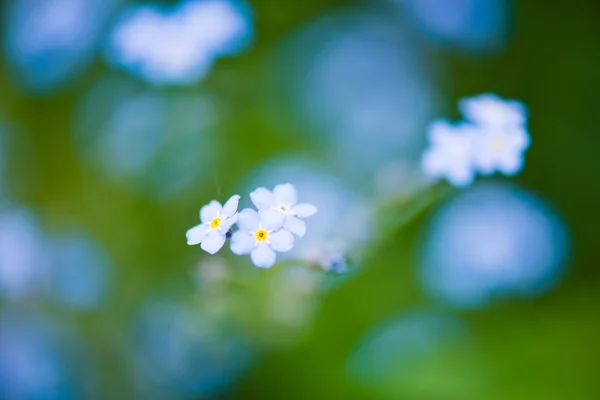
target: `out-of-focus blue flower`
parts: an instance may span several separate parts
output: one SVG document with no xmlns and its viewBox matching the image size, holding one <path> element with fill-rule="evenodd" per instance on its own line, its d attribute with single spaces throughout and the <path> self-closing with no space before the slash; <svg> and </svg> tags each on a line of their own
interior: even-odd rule
<svg viewBox="0 0 600 400">
<path fill-rule="evenodd" d="M 470 51 L 491 52 L 502 49 L 506 45 L 509 28 L 509 8 L 506 0 L 395 0 L 399 6 L 403 7 L 421 30 L 433 40 L 442 44 Z"/>
<path fill-rule="evenodd" d="M 422 129 L 433 114 L 435 95 L 427 67 L 426 58 L 400 24 L 392 15 L 376 12 L 366 7 L 356 12 L 346 10 L 323 18 L 308 26 L 289 41 L 278 58 L 275 77 L 280 76 L 280 86 L 286 90 L 285 100 L 290 99 L 292 111 L 300 127 L 306 129 L 334 165 L 344 167 L 363 187 L 371 183 L 373 174 L 391 161 L 403 156 L 412 160 L 422 144 Z"/>
<path fill-rule="evenodd" d="M 7 57 L 13 65 L 13 71 L 17 78 L 29 89 L 40 92 L 51 90 L 62 84 L 89 64 L 93 56 L 98 36 L 110 12 L 116 4 L 116 0 L 14 0 L 5 3 L 2 15 L 5 29 L 4 41 Z"/>
<path fill-rule="evenodd" d="M 373 220 L 371 211 L 366 200 L 353 191 L 321 165 L 307 160 L 286 158 L 285 160 L 273 160 L 263 165 L 248 178 L 248 187 L 254 187 L 258 184 L 273 186 L 283 181 L 292 182 L 304 201 L 311 204 L 318 204 L 319 208 L 318 218 L 311 218 L 306 220 L 307 231 L 311 233 L 295 241 L 294 247 L 291 251 L 281 254 L 281 259 L 304 259 L 328 269 L 332 268 L 339 255 L 345 253 L 351 249 L 356 250 L 373 236 Z"/>
<path fill-rule="evenodd" d="M 179 94 L 168 95 L 140 88 L 136 84 L 118 79 L 105 79 L 98 84 L 84 99 L 75 115 L 73 134 L 76 149 L 82 163 L 113 180 L 129 183 L 132 187 L 160 200 L 167 200 L 193 185 L 215 177 L 206 171 L 213 165 L 216 153 L 215 133 L 219 110 L 213 99 L 205 95 Z"/>
<path fill-rule="evenodd" d="M 539 198 L 515 187 L 498 184 L 486 184 L 472 189 L 459 195 L 441 208 L 435 215 L 427 232 L 420 273 L 426 291 L 432 296 L 457 306 L 472 307 L 482 306 L 498 296 L 516 295 L 531 296 L 547 291 L 558 281 L 568 252 L 569 244 L 565 226 L 558 216 Z"/>
<path fill-rule="evenodd" d="M 111 268 L 108 255 L 102 247 L 84 232 L 74 231 L 55 237 L 52 248 L 52 259 L 49 274 L 49 286 L 50 294 L 58 299 L 61 303 L 70 307 L 87 310 L 97 308 L 105 302 L 108 292 L 110 282 Z"/>
<path fill-rule="evenodd" d="M 65 335 L 62 329 L 41 318 L 26 315 L 12 311 L 0 314 L 0 395 L 3 399 L 20 400 L 32 399 L 39 400 L 56 400 L 80 398 L 82 385 L 74 376 L 73 352 L 69 352 L 64 346 L 66 338 L 72 335 Z"/>
<path fill-rule="evenodd" d="M 1 124 L 0 127 L 0 203 L 6 195 L 5 192 L 5 177 L 4 177 L 7 159 L 6 155 L 9 153 L 6 150 L 6 143 L 4 130 Z"/>
<path fill-rule="evenodd" d="M 467 329 L 460 321 L 444 315 L 422 312 L 413 312 L 395 318 L 376 327 L 359 341 L 356 348 L 347 360 L 347 374 L 354 380 L 378 394 L 382 398 L 480 398 L 472 393 L 481 380 L 477 373 L 477 363 L 473 355 L 473 350 L 469 344 Z"/>
<path fill-rule="evenodd" d="M 180 396 L 211 396 L 221 393 L 236 382 L 246 371 L 252 361 L 252 353 L 243 340 L 224 332 L 211 321 L 200 315 L 198 311 L 183 304 L 172 301 L 150 302 L 142 309 L 135 332 L 134 344 L 137 355 L 137 365 L 140 381 L 140 390 L 144 398 L 171 398 L 174 394 Z"/>
<path fill-rule="evenodd" d="M 436 121 L 429 126 L 428 131 L 428 136 L 430 147 L 424 152 L 422 160 L 422 167 L 425 175 L 432 178 L 445 178 L 452 184 L 456 186 L 466 186 L 472 183 L 475 174 L 473 160 L 473 152 L 472 137 L 474 136 L 472 127 L 468 125 L 452 125 L 445 121 Z"/>
<path fill-rule="evenodd" d="M 132 5 L 125 13 L 114 29 L 108 40 L 106 55 L 109 62 L 116 67 L 122 68 L 154 84 L 187 84 L 196 82 L 206 75 L 218 57 L 236 54 L 244 49 L 250 42 L 253 32 L 249 7 L 239 0 L 189 0 L 172 9 L 165 9 L 156 5 Z"/>
<path fill-rule="evenodd" d="M 46 239 L 42 232 L 36 219 L 32 214 L 25 210 L 3 205 L 5 206 L 0 206 L 0 296 L 9 299 L 18 299 L 40 289 L 41 284 L 46 275 L 48 264 L 47 246 Z"/>
</svg>

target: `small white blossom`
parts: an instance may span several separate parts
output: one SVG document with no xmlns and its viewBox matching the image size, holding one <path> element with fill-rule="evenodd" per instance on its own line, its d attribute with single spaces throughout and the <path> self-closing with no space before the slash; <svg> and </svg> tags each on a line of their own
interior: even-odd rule
<svg viewBox="0 0 600 400">
<path fill-rule="evenodd" d="M 225 243 L 227 233 L 230 229 L 238 220 L 238 215 L 237 211 L 240 195 L 234 195 L 222 206 L 219 202 L 214 200 L 200 209 L 200 216 L 201 224 L 189 229 L 186 234 L 187 244 L 192 245 L 200 244 L 201 248 L 210 254 L 214 254 L 220 250 Z"/>
<path fill-rule="evenodd" d="M 488 175 L 497 170 L 507 175 L 513 175 L 520 171 L 524 163 L 524 158 L 523 154 L 529 145 L 529 136 L 527 132 L 524 128 L 518 126 L 512 127 L 498 127 L 491 126 L 487 127 L 480 127 L 476 135 L 473 135 L 473 161 L 476 168 L 482 175 Z"/>
<path fill-rule="evenodd" d="M 455 126 L 445 121 L 436 121 L 431 124 L 428 131 L 428 138 L 431 146 L 425 151 L 422 160 L 422 168 L 425 175 L 431 178 L 445 178 L 452 184 L 456 186 L 464 186 L 468 185 L 473 181 L 475 172 L 472 160 L 472 144 L 473 128 L 468 125 L 459 125 Z"/>
<path fill-rule="evenodd" d="M 505 100 L 494 94 L 483 94 L 473 97 L 462 99 L 459 104 L 459 108 L 467 120 L 478 125 L 484 126 L 505 127 L 524 126 L 527 119 L 527 112 L 526 108 L 521 102 L 514 100 Z"/>
<path fill-rule="evenodd" d="M 110 35 L 107 46 L 107 57 L 110 64 L 128 71 L 154 84 L 189 84 L 202 79 L 210 70 L 218 57 L 237 54 L 249 44 L 252 34 L 252 28 L 248 7 L 242 2 L 226 0 L 187 0 L 172 8 L 144 4 L 131 6 L 117 23 Z"/>
<path fill-rule="evenodd" d="M 294 237 L 289 231 L 280 228 L 282 221 L 277 212 L 273 210 L 265 210 L 259 215 L 255 210 L 249 209 L 245 209 L 239 213 L 238 224 L 239 230 L 234 233 L 231 238 L 231 248 L 232 252 L 238 255 L 250 254 L 252 262 L 258 267 L 263 268 L 269 268 L 274 265 L 276 258 L 276 252 L 285 252 L 291 250 L 294 244 Z"/>
<path fill-rule="evenodd" d="M 317 208 L 313 205 L 308 203 L 297 203 L 297 195 L 295 187 L 291 184 L 288 183 L 275 186 L 272 192 L 265 188 L 261 187 L 250 193 L 251 200 L 257 208 L 261 214 L 275 210 L 276 211 L 282 227 L 301 238 L 306 232 L 306 226 L 302 218 L 306 218 L 313 215 L 317 212 Z"/>
</svg>

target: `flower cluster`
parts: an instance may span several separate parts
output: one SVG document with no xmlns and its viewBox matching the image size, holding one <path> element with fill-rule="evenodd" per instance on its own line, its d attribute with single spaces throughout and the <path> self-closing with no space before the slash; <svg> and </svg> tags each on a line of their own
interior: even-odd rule
<svg viewBox="0 0 600 400">
<path fill-rule="evenodd" d="M 428 130 L 428 139 L 431 145 L 425 152 L 422 159 L 422 168 L 426 176 L 433 178 L 444 178 L 455 186 L 466 186 L 472 183 L 477 172 L 483 175 L 489 175 L 497 171 L 506 175 L 514 175 L 522 169 L 524 162 L 524 152 L 529 147 L 530 139 L 527 129 L 527 112 L 523 104 L 514 100 L 504 100 L 493 94 L 485 94 L 461 100 L 459 107 L 466 120 L 457 124 L 452 124 L 444 120 L 439 120 L 432 123 Z"/>
<path fill-rule="evenodd" d="M 188 245 L 195 245 L 199 244 L 202 249 L 210 254 L 214 254 L 222 248 L 226 241 L 227 237 L 231 236 L 231 251 L 237 255 L 250 255 L 252 261 L 257 267 L 266 268 L 273 266 L 276 260 L 276 252 L 285 252 L 291 250 L 294 245 L 294 236 L 303 237 L 306 231 L 306 225 L 302 219 L 312 216 L 318 211 L 314 205 L 307 203 L 298 203 L 296 190 L 293 185 L 287 183 L 278 185 L 271 191 L 263 187 L 257 189 L 250 193 L 250 197 L 257 210 L 247 208 L 238 213 L 239 195 L 234 195 L 223 205 L 214 200 L 201 208 L 200 215 L 201 223 L 187 231 L 186 236 Z M 235 224 L 238 229 L 234 231 Z"/>
<path fill-rule="evenodd" d="M 110 64 L 128 71 L 154 84 L 187 84 L 196 82 L 208 73 L 216 59 L 223 56 L 235 55 L 247 47 L 251 40 L 253 29 L 248 5 L 239 0 L 187 0 L 171 8 L 150 4 L 133 5 L 126 11 L 113 30 L 107 44 L 107 58 Z"/>
</svg>

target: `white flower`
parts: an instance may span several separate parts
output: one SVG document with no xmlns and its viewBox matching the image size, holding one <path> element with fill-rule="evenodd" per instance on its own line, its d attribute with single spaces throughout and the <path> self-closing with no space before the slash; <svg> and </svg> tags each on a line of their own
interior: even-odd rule
<svg viewBox="0 0 600 400">
<path fill-rule="evenodd" d="M 528 148 L 530 140 L 527 131 L 522 127 L 517 126 L 512 128 L 508 127 L 498 127 L 491 126 L 487 127 L 481 127 L 476 134 L 472 136 L 473 144 L 473 161 L 476 168 L 479 172 L 485 175 L 490 174 L 497 170 L 507 175 L 514 175 L 521 169 L 524 163 L 523 153 Z"/>
<path fill-rule="evenodd" d="M 317 208 L 313 205 L 308 203 L 303 203 L 297 204 L 297 195 L 295 187 L 291 184 L 288 183 L 275 186 L 273 192 L 263 187 L 258 188 L 250 194 L 251 199 L 261 215 L 266 212 L 272 211 L 276 211 L 281 224 L 285 229 L 301 237 L 306 233 L 306 224 L 300 219 L 309 217 L 313 215 L 317 212 Z"/>
<path fill-rule="evenodd" d="M 220 203 L 214 200 L 201 208 L 200 213 L 201 224 L 189 229 L 186 234 L 187 244 L 192 245 L 200 244 L 202 249 L 210 254 L 214 254 L 221 249 L 226 240 L 226 235 L 230 228 L 237 222 L 238 218 L 237 208 L 240 197 L 239 195 L 233 195 L 222 207 Z"/>
<path fill-rule="evenodd" d="M 428 138 L 430 142 L 430 146 L 425 152 L 422 159 L 422 168 L 425 175 L 432 178 L 445 178 L 452 184 L 456 186 L 465 186 L 471 183 L 474 178 L 474 171 L 472 159 L 472 145 L 473 127 L 466 125 L 462 125 L 454 126 L 445 121 L 435 121 L 430 126 L 428 132 Z"/>
<path fill-rule="evenodd" d="M 458 105 L 465 118 L 478 125 L 487 126 L 503 127 L 508 126 L 512 127 L 525 125 L 527 118 L 527 112 L 526 108 L 522 103 L 515 100 L 505 100 L 494 94 L 484 94 L 474 97 L 462 99 Z"/>
<path fill-rule="evenodd" d="M 127 70 L 132 73 L 155 84 L 188 84 L 198 81 L 208 73 L 216 59 L 222 56 L 237 54 L 249 44 L 253 32 L 248 9 L 243 3 L 226 0 L 188 0 L 170 9 L 154 5 L 133 5 L 124 14 L 110 35 L 107 50 L 108 61 L 113 65 Z"/>
<path fill-rule="evenodd" d="M 232 252 L 238 255 L 250 254 L 252 261 L 257 267 L 264 268 L 270 268 L 276 261 L 276 252 L 285 252 L 291 250 L 294 244 L 294 237 L 288 230 L 281 229 L 281 219 L 277 213 L 273 210 L 266 210 L 259 215 L 255 210 L 249 209 L 245 209 L 239 213 L 238 224 L 239 230 L 232 235 L 231 242 L 231 248 Z"/>
</svg>

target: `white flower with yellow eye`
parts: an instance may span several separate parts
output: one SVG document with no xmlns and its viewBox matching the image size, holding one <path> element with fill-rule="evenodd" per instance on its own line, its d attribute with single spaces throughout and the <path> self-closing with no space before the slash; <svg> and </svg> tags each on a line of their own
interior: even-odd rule
<svg viewBox="0 0 600 400">
<path fill-rule="evenodd" d="M 317 212 L 317 208 L 313 205 L 308 203 L 301 203 L 297 204 L 297 195 L 295 187 L 291 184 L 288 183 L 275 186 L 272 192 L 262 186 L 250 193 L 251 200 L 257 208 L 261 214 L 272 211 L 276 211 L 284 229 L 285 229 L 301 238 L 306 233 L 306 226 L 302 218 L 306 218 L 313 215 Z"/>
<path fill-rule="evenodd" d="M 244 209 L 239 213 L 238 224 L 239 230 L 234 233 L 231 238 L 231 248 L 232 252 L 238 255 L 250 254 L 252 262 L 258 267 L 263 268 L 269 268 L 274 265 L 276 258 L 276 252 L 285 252 L 291 250 L 294 244 L 294 237 L 289 231 L 280 228 L 282 221 L 278 214 L 273 210 L 266 210 L 260 215 L 255 210 L 249 209 Z"/>
<path fill-rule="evenodd" d="M 498 127 L 488 126 L 479 128 L 477 134 L 473 136 L 472 140 L 473 152 L 473 162 L 475 167 L 481 174 L 486 175 L 492 174 L 495 170 L 507 175 L 513 175 L 520 171 L 524 164 L 524 152 L 529 146 L 530 141 L 528 132 L 522 127 L 517 126 L 513 127 Z"/>
<path fill-rule="evenodd" d="M 237 222 L 238 218 L 237 208 L 240 197 L 239 195 L 233 195 L 223 206 L 217 201 L 213 200 L 209 204 L 202 207 L 200 211 L 200 217 L 201 223 L 187 231 L 186 236 L 188 245 L 194 245 L 199 244 L 202 249 L 210 254 L 214 254 L 222 248 L 226 240 L 227 233 L 233 225 Z"/>
<path fill-rule="evenodd" d="M 439 178 L 444 178 L 454 186 L 463 187 L 472 183 L 475 173 L 473 166 L 472 155 L 472 147 L 473 127 L 466 125 L 454 125 L 442 120 L 432 122 L 428 129 L 428 137 L 430 144 L 429 148 L 424 152 L 421 163 L 423 172 L 427 177 L 438 179 Z"/>
</svg>

